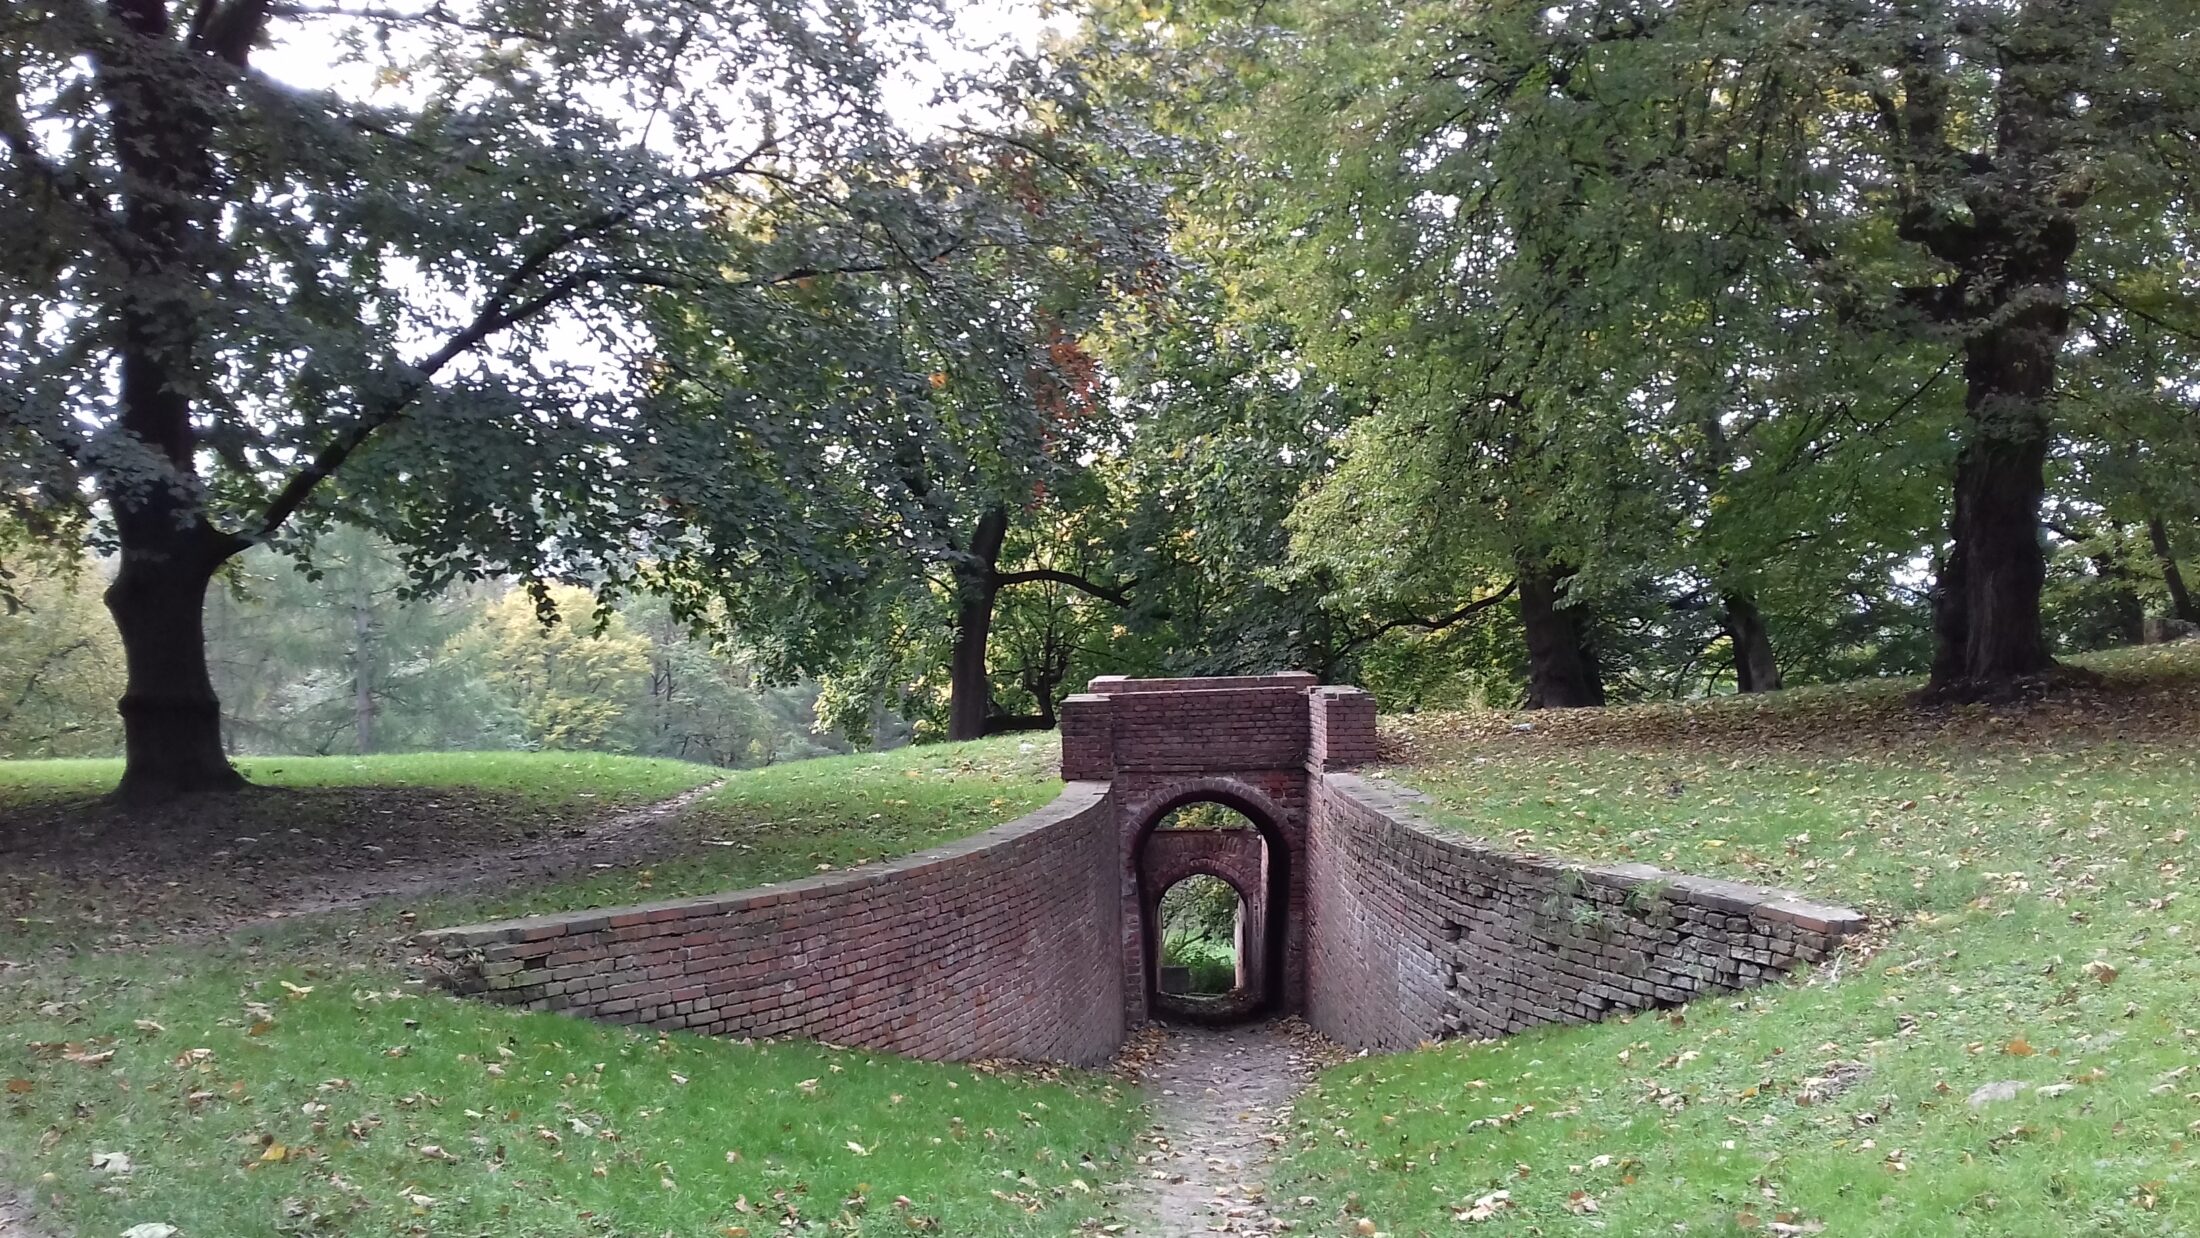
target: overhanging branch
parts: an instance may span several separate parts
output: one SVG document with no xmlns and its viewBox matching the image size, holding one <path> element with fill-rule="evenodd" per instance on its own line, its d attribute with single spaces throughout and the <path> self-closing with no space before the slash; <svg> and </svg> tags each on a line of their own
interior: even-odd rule
<svg viewBox="0 0 2200 1238">
<path fill-rule="evenodd" d="M 1508 582 L 1496 593 L 1468 603 L 1449 613 L 1432 618 L 1409 616 L 1390 620 L 1339 645 L 1333 656 L 1339 658 L 1394 631 L 1411 628 L 1433 633 L 1453 626 L 1506 600 L 1517 590 L 1518 578 Z"/>
<path fill-rule="evenodd" d="M 1120 607 L 1127 607 L 1131 604 L 1128 592 L 1137 582 L 1132 581 L 1116 586 L 1102 585 L 1078 574 L 1052 569 L 1032 569 L 1023 571 L 995 574 L 992 581 L 998 588 L 1027 583 L 1046 582 L 1062 584 Z"/>
</svg>

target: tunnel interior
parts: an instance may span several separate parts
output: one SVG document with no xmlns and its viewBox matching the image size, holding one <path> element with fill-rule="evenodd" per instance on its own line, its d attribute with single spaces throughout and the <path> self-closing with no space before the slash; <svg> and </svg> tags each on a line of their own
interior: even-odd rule
<svg viewBox="0 0 2200 1238">
<path fill-rule="evenodd" d="M 1284 852 L 1274 826 L 1242 808 L 1208 798 L 1172 805 L 1158 814 L 1140 839 L 1137 860 L 1144 938 L 1144 974 L 1149 1009 L 1162 1018 L 1189 1022 L 1226 1023 L 1262 1018 L 1281 1011 L 1282 957 L 1288 885 Z"/>
</svg>

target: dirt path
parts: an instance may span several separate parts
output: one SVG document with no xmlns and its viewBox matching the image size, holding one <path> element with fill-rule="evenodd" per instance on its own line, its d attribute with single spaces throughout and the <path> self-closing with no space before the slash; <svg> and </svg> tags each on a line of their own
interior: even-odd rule
<svg viewBox="0 0 2200 1238">
<path fill-rule="evenodd" d="M 13 1197 L 0 1191 L 0 1238 L 45 1238 L 43 1232 L 31 1228 L 28 1210 Z"/>
<path fill-rule="evenodd" d="M 658 802 L 607 816 L 596 822 L 506 850 L 463 856 L 453 862 L 426 861 L 405 867 L 360 874 L 327 888 L 273 903 L 254 914 L 199 934 L 206 936 L 275 923 L 288 919 L 357 909 L 376 902 L 456 892 L 496 885 L 519 885 L 542 881 L 596 867 L 616 867 L 661 855 L 653 830 L 724 784 L 723 778 Z"/>
<path fill-rule="evenodd" d="M 1301 1026 L 1274 1023 L 1217 1029 L 1172 1026 L 1163 1045 L 1142 1073 L 1157 1120 L 1146 1136 L 1139 1177 L 1128 1184 L 1123 1204 L 1134 1238 L 1203 1238 L 1210 1234 L 1272 1234 L 1283 1228 L 1269 1208 L 1265 1176 L 1277 1148 L 1283 1144 L 1291 1102 L 1324 1063 L 1325 1049 Z"/>
</svg>

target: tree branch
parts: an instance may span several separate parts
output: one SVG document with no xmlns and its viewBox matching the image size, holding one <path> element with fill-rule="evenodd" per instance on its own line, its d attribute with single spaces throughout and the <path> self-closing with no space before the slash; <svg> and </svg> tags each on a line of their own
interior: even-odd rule
<svg viewBox="0 0 2200 1238">
<path fill-rule="evenodd" d="M 1370 643 L 1395 630 L 1414 628 L 1429 632 L 1441 631 L 1499 604 L 1511 596 L 1517 590 L 1518 578 L 1508 582 L 1496 593 L 1466 604 L 1447 614 L 1432 619 L 1418 616 L 1409 616 L 1388 621 L 1369 631 L 1344 642 L 1335 649 L 1333 658 L 1338 659 L 1355 649 Z"/>
<path fill-rule="evenodd" d="M 1080 575 L 1053 569 L 1032 569 L 1023 571 L 993 574 L 993 584 L 998 587 L 1007 587 L 1024 583 L 1047 582 L 1062 584 L 1120 607 L 1128 607 L 1131 603 L 1128 592 L 1137 582 L 1132 581 L 1116 586 L 1104 586 Z"/>
<path fill-rule="evenodd" d="M 314 490 L 345 463 L 375 432 L 399 418 L 439 371 L 492 336 L 552 308 L 589 283 L 612 274 L 604 268 L 583 265 L 524 300 L 514 300 L 561 255 L 583 243 L 603 236 L 674 194 L 741 176 L 776 145 L 770 137 L 735 163 L 682 180 L 659 191 L 606 210 L 545 240 L 500 280 L 470 323 L 449 337 L 436 351 L 409 367 L 393 391 L 350 426 L 336 435 L 283 485 L 275 495 L 253 533 L 238 537 L 239 548 L 267 540 L 300 509 Z"/>
</svg>

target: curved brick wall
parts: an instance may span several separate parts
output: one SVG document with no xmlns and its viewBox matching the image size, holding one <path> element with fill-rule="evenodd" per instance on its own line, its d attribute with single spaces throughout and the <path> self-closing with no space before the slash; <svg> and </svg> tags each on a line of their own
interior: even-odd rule
<svg viewBox="0 0 2200 1238">
<path fill-rule="evenodd" d="M 1669 874 L 1644 865 L 1589 866 L 1503 851 L 1437 826 L 1415 811 L 1425 795 L 1349 774 L 1330 773 L 1311 780 L 1308 841 L 1310 901 L 1307 1018 L 1326 1035 L 1360 1047 L 1395 1049 L 1449 1036 L 1491 1037 L 1551 1022 L 1581 1022 L 1761 983 L 1805 962 L 1817 961 L 1865 923 L 1854 911 L 1811 904 L 1786 891 Z"/>
<path fill-rule="evenodd" d="M 1115 818 L 1105 783 L 1073 783 L 1048 807 L 972 838 L 887 863 L 729 894 L 440 930 L 419 936 L 452 988 L 502 1003 L 713 1034 L 807 1037 L 937 1059 L 1004 1057 L 1094 1064 L 1112 1055 L 1124 1032 Z"/>
<path fill-rule="evenodd" d="M 1090 1063 L 1106 1060 L 1148 1012 L 1149 897 L 1194 866 L 1235 879 L 1248 898 L 1260 1002 L 1272 1013 L 1302 1012 L 1325 1034 L 1362 1048 L 1402 1048 L 1451 1035 L 1496 1036 L 1543 1023 L 1585 1021 L 1758 983 L 1825 955 L 1865 923 L 1855 912 L 1810 904 L 1787 892 L 1663 873 L 1646 866 L 1589 867 L 1495 849 L 1428 822 L 1414 808 L 1425 796 L 1344 772 L 1376 755 L 1374 700 L 1365 693 L 1293 674 L 1213 680 L 1097 680 L 1061 708 L 1065 793 L 1046 809 L 962 842 L 885 864 L 724 895 L 443 930 L 420 937 L 452 988 L 509 1004 L 716 1034 L 807 1037 L 934 1058 L 1006 1057 Z M 1239 809 L 1261 829 L 1254 836 L 1154 829 L 1171 808 L 1205 800 Z"/>
</svg>

